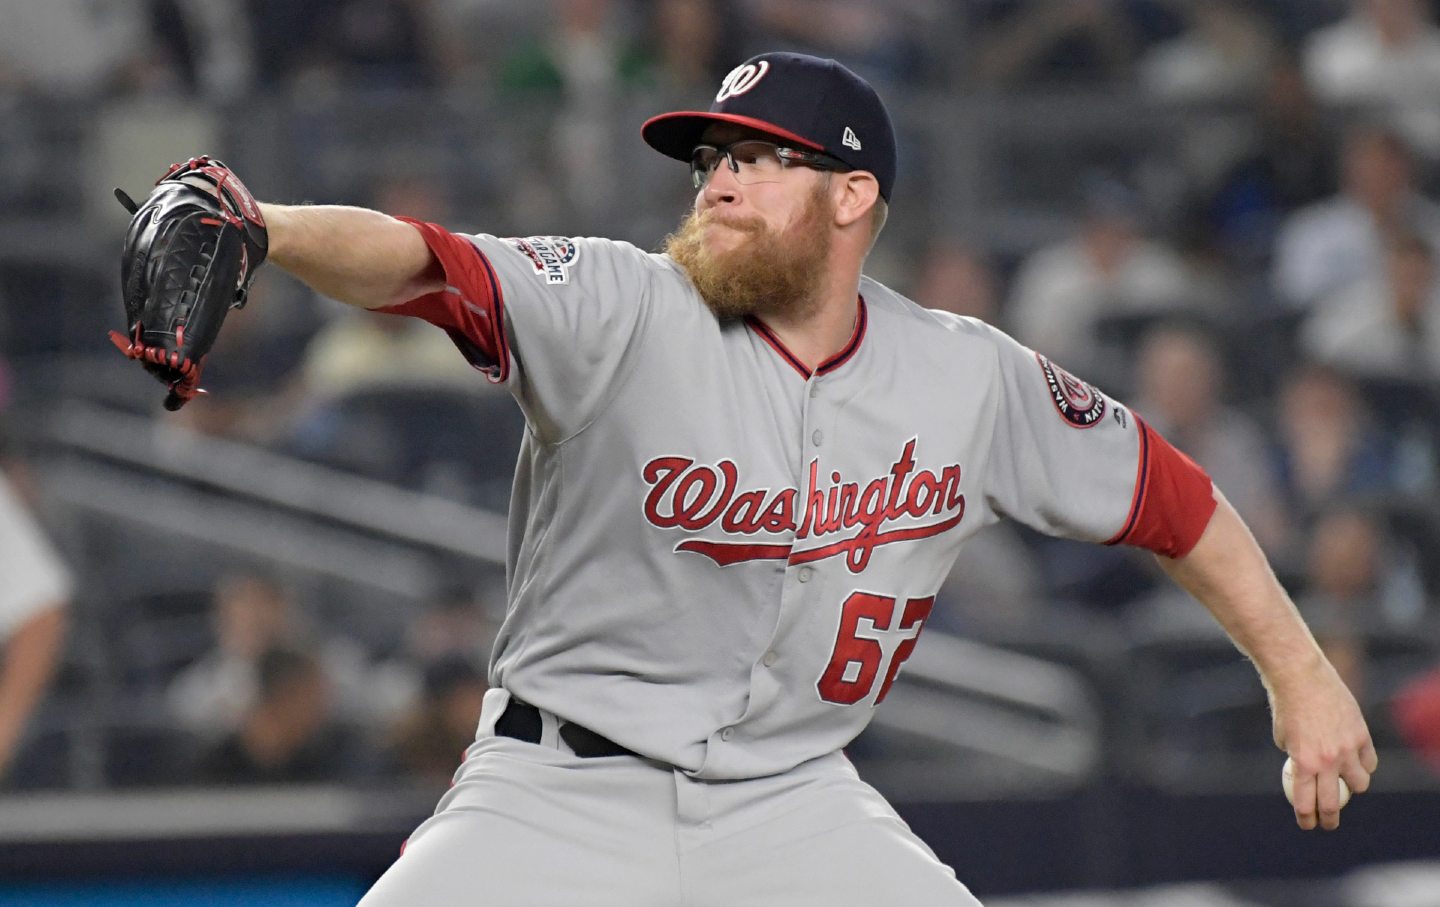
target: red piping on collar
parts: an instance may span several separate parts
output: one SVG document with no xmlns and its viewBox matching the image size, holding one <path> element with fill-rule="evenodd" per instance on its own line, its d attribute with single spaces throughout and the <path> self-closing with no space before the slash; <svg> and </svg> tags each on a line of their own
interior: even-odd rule
<svg viewBox="0 0 1440 907">
<path fill-rule="evenodd" d="M 857 296 L 857 315 L 851 338 L 841 350 L 823 362 L 813 371 L 806 367 L 802 361 L 789 350 L 775 333 L 756 316 L 746 316 L 746 322 L 753 329 L 803 377 L 808 379 L 815 375 L 824 375 L 836 370 L 853 356 L 863 341 L 868 322 L 868 311 L 863 296 Z"/>
</svg>

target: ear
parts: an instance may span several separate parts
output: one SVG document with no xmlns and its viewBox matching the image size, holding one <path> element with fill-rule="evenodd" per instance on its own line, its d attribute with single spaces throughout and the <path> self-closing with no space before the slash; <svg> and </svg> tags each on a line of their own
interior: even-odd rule
<svg viewBox="0 0 1440 907">
<path fill-rule="evenodd" d="M 837 174 L 832 184 L 834 195 L 836 223 L 842 227 L 847 227 L 868 216 L 879 196 L 878 183 L 872 174 L 866 171 L 851 171 Z"/>
</svg>

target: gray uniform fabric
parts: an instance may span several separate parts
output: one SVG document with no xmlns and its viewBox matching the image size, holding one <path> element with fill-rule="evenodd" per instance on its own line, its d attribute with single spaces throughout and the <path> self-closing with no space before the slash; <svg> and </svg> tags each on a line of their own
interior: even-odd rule
<svg viewBox="0 0 1440 907">
<path fill-rule="evenodd" d="M 504 362 L 489 362 L 454 323 L 493 324 L 467 290 L 447 290 L 446 305 L 470 310 L 446 325 L 464 354 L 516 397 L 530 426 L 518 462 L 510 517 L 508 610 L 496 642 L 482 724 L 452 789 L 362 907 L 424 904 L 976 904 L 973 898 L 838 752 L 864 728 L 912 649 L 959 547 L 981 528 L 1006 515 L 1050 533 L 1102 542 L 1120 535 L 1132 521 L 1142 446 L 1135 418 L 1107 398 L 982 322 L 926 310 L 867 278 L 860 287 L 854 335 L 844 350 L 810 374 L 759 321 L 717 321 L 673 261 L 621 243 L 595 239 L 468 237 L 493 268 L 503 295 Z M 555 733 L 562 720 L 580 724 L 642 755 L 581 759 Z M 513 696 L 538 707 L 545 723 L 538 744 L 494 735 L 495 722 Z"/>
<path fill-rule="evenodd" d="M 853 350 L 807 378 L 753 322 L 717 322 L 673 261 L 600 239 L 520 241 L 473 237 L 500 277 L 511 361 L 505 381 L 529 418 L 512 500 L 508 611 L 496 645 L 491 682 L 634 750 L 703 778 L 732 779 L 772 774 L 843 747 L 863 729 L 889 675 L 913 646 L 925 600 L 936 593 L 964 539 L 1003 514 L 1052 534 L 1103 542 L 1125 526 L 1136 487 L 1139 444 L 1136 424 L 1123 410 L 982 322 L 923 309 L 871 280 L 862 282 Z M 839 673 L 820 690 L 828 669 Z"/>
<path fill-rule="evenodd" d="M 413 833 L 402 856 L 369 892 L 359 907 L 460 907 L 501 904 L 513 907 L 733 907 L 737 905 L 785 905 L 789 907 L 860 907 L 896 903 L 974 907 L 979 903 L 873 788 L 861 781 L 843 755 L 834 752 L 776 776 L 729 782 L 703 782 L 665 764 L 625 756 L 583 759 L 566 751 L 548 714 L 541 745 L 493 736 L 490 731 L 509 694 L 494 689 L 487 696 L 479 738 L 435 814 Z"/>
</svg>

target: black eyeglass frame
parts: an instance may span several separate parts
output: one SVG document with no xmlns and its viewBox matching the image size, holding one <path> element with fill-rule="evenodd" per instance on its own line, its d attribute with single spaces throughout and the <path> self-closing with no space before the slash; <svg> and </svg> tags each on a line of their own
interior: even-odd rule
<svg viewBox="0 0 1440 907">
<path fill-rule="evenodd" d="M 739 165 L 732 156 L 731 150 L 739 145 L 756 144 L 772 147 L 783 166 L 797 165 L 827 172 L 849 172 L 855 168 L 825 153 L 793 148 L 761 139 L 744 139 L 721 146 L 702 144 L 696 145 L 691 154 L 690 168 L 693 187 L 698 190 L 704 188 L 715 168 L 706 168 L 699 166 L 695 156 L 702 148 L 716 153 L 716 162 L 722 159 L 726 161 L 732 173 L 739 174 Z"/>
</svg>

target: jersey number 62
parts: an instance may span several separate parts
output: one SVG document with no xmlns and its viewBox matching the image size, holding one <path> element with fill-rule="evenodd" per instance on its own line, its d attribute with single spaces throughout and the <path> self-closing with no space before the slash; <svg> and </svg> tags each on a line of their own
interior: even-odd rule
<svg viewBox="0 0 1440 907">
<path fill-rule="evenodd" d="M 844 601 L 835 645 L 827 667 L 815 686 L 822 700 L 836 704 L 851 705 L 864 700 L 873 690 L 877 677 L 883 677 L 875 702 L 876 706 L 885 699 L 901 667 L 913 650 L 924 624 L 934 605 L 934 595 L 907 600 L 902 610 L 897 607 L 897 598 L 856 590 Z"/>
</svg>

